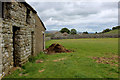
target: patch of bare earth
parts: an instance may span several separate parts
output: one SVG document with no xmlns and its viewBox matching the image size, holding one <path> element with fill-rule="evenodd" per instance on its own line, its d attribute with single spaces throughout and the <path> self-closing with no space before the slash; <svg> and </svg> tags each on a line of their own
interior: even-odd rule
<svg viewBox="0 0 120 80">
<path fill-rule="evenodd" d="M 65 60 L 67 58 L 63 58 L 59 59 L 53 60 L 53 62 L 57 62 Z"/>
<path fill-rule="evenodd" d="M 20 73 L 19 76 L 28 76 L 28 74 L 24 74 Z"/>
<path fill-rule="evenodd" d="M 36 59 L 36 63 L 41 63 L 45 62 L 41 59 L 37 60 Z"/>
<path fill-rule="evenodd" d="M 118 66 L 118 59 L 120 59 L 120 57 L 118 55 L 114 55 L 110 57 L 92 57 L 92 59 L 94 59 L 97 63 L 108 64 L 115 66 Z"/>
<path fill-rule="evenodd" d="M 67 58 L 59 58 L 61 59 L 52 60 L 53 62 L 57 62 L 65 60 Z M 41 63 L 45 62 L 41 59 L 37 60 L 36 59 L 36 63 Z M 45 61 L 49 61 L 51 60 L 47 60 Z"/>
<path fill-rule="evenodd" d="M 65 48 L 63 48 L 65 47 L 59 44 L 55 43 L 53 44 L 43 52 L 47 53 L 45 54 L 49 54 L 62 53 L 67 53 L 72 52 L 72 51 Z"/>
<path fill-rule="evenodd" d="M 40 70 L 37 72 L 41 72 L 40 73 L 45 71 L 45 69 Z"/>
</svg>

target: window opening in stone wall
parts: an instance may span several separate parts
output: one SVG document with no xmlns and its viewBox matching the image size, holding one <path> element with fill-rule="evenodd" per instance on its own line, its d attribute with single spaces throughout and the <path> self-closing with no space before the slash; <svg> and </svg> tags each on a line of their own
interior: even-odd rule
<svg viewBox="0 0 120 80">
<path fill-rule="evenodd" d="M 4 2 L 2 2 L 2 18 L 4 18 Z"/>
<path fill-rule="evenodd" d="M 29 25 L 30 15 L 30 9 L 27 9 L 26 16 L 26 21 Z"/>
<path fill-rule="evenodd" d="M 0 18 L 2 18 L 2 2 L 0 0 Z"/>
<path fill-rule="evenodd" d="M 4 9 L 5 14 L 4 12 L 5 15 L 3 16 L 7 19 L 11 19 L 11 14 L 10 13 L 11 7 L 11 3 L 10 2 L 6 2 L 4 4 L 6 7 Z"/>
</svg>

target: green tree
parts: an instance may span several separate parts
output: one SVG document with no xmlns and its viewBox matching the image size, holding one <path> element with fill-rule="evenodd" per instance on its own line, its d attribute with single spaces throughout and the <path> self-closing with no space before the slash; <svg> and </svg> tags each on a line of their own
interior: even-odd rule
<svg viewBox="0 0 120 80">
<path fill-rule="evenodd" d="M 69 34 L 70 34 L 70 30 L 67 28 L 63 28 L 59 31 L 62 33 L 67 32 Z"/>
<path fill-rule="evenodd" d="M 101 32 L 104 33 L 111 31 L 111 29 L 106 29 Z"/>
<path fill-rule="evenodd" d="M 118 28 L 114 27 L 111 29 L 114 30 Z"/>
<path fill-rule="evenodd" d="M 120 26 L 116 26 L 117 29 L 120 29 Z"/>
<path fill-rule="evenodd" d="M 117 27 L 113 27 L 112 30 L 119 29 L 120 29 L 120 26 L 115 26 Z"/>
<path fill-rule="evenodd" d="M 76 34 L 77 34 L 77 33 L 76 29 L 71 29 L 71 34 L 74 34 L 72 35 Z"/>
<path fill-rule="evenodd" d="M 86 32 L 83 32 L 83 34 L 88 34 L 87 30 Z"/>
</svg>

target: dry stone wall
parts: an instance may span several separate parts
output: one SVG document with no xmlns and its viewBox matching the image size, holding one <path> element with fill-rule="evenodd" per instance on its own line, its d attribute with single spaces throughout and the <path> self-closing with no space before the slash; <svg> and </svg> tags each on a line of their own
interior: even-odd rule
<svg viewBox="0 0 120 80">
<path fill-rule="evenodd" d="M 2 29 L 3 30 L 2 33 L 3 37 L 2 44 L 2 57 L 3 55 L 2 61 L 3 67 L 2 67 L 3 72 L 7 72 L 6 73 L 14 66 L 15 63 L 16 66 L 20 66 L 26 62 L 31 54 L 34 54 L 34 46 L 35 40 L 32 40 L 31 38 L 33 37 L 33 39 L 35 38 L 34 37 L 35 36 L 30 33 L 34 32 L 35 24 L 35 19 L 34 15 L 35 15 L 32 11 L 32 10 L 28 9 L 30 8 L 21 3 L 17 2 L 12 2 L 14 3 L 4 3 L 4 15 Z M 29 22 L 30 23 L 26 22 L 27 20 L 27 16 L 29 16 Z M 27 13 L 27 9 L 31 10 L 30 11 L 30 13 Z M 14 28 L 19 28 L 15 31 L 17 32 L 14 32 Z M 30 50 L 32 50 L 31 48 L 33 47 L 33 51 Z"/>
<path fill-rule="evenodd" d="M 2 5 L 1 7 L 2 3 L 1 1 L 0 3 L 0 78 L 1 80 L 2 72 L 2 44 L 1 46 L 2 42 L 2 12 L 1 14 L 2 10 Z"/>
<path fill-rule="evenodd" d="M 2 42 L 2 18 L 0 18 L 0 78 L 2 75 L 2 44 L 1 46 Z"/>
</svg>

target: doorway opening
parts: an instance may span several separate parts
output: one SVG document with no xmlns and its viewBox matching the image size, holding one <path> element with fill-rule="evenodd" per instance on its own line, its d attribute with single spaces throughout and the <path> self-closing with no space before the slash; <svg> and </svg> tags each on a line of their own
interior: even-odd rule
<svg viewBox="0 0 120 80">
<path fill-rule="evenodd" d="M 19 35 L 18 34 L 20 30 L 20 28 L 15 26 L 13 26 L 13 57 L 14 67 L 19 66 L 19 57 L 20 57 L 18 53 L 19 53 L 18 49 L 19 51 L 19 40 L 18 42 L 19 38 Z"/>
<path fill-rule="evenodd" d="M 31 55 L 34 55 L 34 32 L 31 32 Z"/>
<path fill-rule="evenodd" d="M 45 50 L 45 33 L 43 31 L 43 50 Z"/>
</svg>

